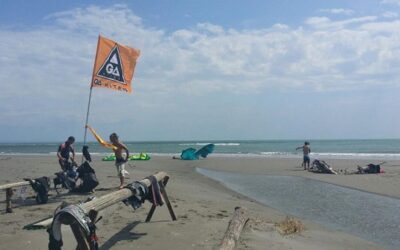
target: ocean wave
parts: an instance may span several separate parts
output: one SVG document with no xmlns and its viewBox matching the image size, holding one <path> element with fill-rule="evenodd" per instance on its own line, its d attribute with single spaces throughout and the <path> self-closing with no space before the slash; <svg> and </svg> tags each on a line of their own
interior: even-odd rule
<svg viewBox="0 0 400 250">
<path fill-rule="evenodd" d="M 292 153 L 286 152 L 262 152 L 259 154 L 264 155 L 268 155 L 272 156 L 281 155 L 297 155 Z"/>
<path fill-rule="evenodd" d="M 216 146 L 240 146 L 240 143 L 182 143 L 178 145 L 183 146 L 204 146 L 210 144 L 214 144 Z"/>
<path fill-rule="evenodd" d="M 11 152 L 1 152 L 0 155 L 3 156 L 48 156 L 53 154 L 47 153 L 27 153 Z"/>
<path fill-rule="evenodd" d="M 400 160 L 400 154 L 394 153 L 333 153 L 311 153 L 310 155 L 312 159 L 385 159 Z M 214 155 L 222 157 L 226 156 L 231 157 L 255 157 L 278 158 L 295 158 L 302 157 L 302 153 L 286 152 L 277 152 L 273 151 L 271 152 L 249 153 L 222 153 L 212 154 Z"/>
<path fill-rule="evenodd" d="M 356 157 L 367 158 L 378 158 L 376 157 L 383 158 L 400 158 L 400 154 L 398 153 L 311 153 L 311 156 L 316 157 L 316 156 L 325 157 L 339 157 L 352 158 Z"/>
<path fill-rule="evenodd" d="M 61 144 L 59 143 L 0 143 L 0 146 L 15 147 L 20 147 L 37 146 L 57 146 Z"/>
</svg>

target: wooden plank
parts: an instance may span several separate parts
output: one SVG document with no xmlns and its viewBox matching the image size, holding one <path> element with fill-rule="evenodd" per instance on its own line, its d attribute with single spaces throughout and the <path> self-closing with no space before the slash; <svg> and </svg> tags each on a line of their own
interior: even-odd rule
<svg viewBox="0 0 400 250">
<path fill-rule="evenodd" d="M 100 197 L 96 198 L 91 201 L 84 203 L 80 206 L 84 211 L 86 213 L 93 209 L 94 210 L 99 211 L 124 200 L 135 194 L 134 192 L 127 188 L 123 188 L 123 189 L 116 191 L 110 193 Z M 30 229 L 34 228 L 37 229 L 48 228 L 51 224 L 54 218 L 50 218 L 27 226 L 23 229 Z M 153 175 L 157 180 L 157 182 L 162 181 L 168 176 L 165 172 L 158 172 Z M 147 178 L 140 181 L 147 186 L 151 186 L 151 182 Z"/>
<path fill-rule="evenodd" d="M 221 243 L 220 246 L 219 250 L 230 250 L 235 249 L 238 240 L 240 236 L 241 232 L 249 218 L 246 209 L 238 207 L 236 207 L 235 210 L 233 217 L 229 224 Z"/>
<path fill-rule="evenodd" d="M 164 186 L 163 182 L 159 182 L 160 191 L 163 198 L 167 206 L 171 217 L 173 221 L 177 220 L 174 212 L 170 202 L 166 191 Z"/>
<path fill-rule="evenodd" d="M 2 185 L 0 185 L 0 190 L 8 189 L 9 188 L 14 188 L 24 186 L 30 185 L 31 184 L 27 181 L 23 181 L 23 182 L 10 183 Z"/>
<path fill-rule="evenodd" d="M 13 188 L 21 187 L 26 186 L 31 186 L 30 182 L 28 181 L 24 181 L 22 182 L 10 183 L 2 185 L 0 185 L 0 190 L 6 190 L 6 213 L 12 213 L 11 199 L 13 194 Z"/>
<path fill-rule="evenodd" d="M 12 209 L 11 198 L 13 194 L 13 192 L 12 188 L 8 188 L 7 190 L 6 188 L 6 213 L 12 213 Z"/>
<path fill-rule="evenodd" d="M 151 219 L 154 212 L 156 208 L 157 207 L 153 204 L 145 220 L 145 222 L 149 222 Z"/>
</svg>

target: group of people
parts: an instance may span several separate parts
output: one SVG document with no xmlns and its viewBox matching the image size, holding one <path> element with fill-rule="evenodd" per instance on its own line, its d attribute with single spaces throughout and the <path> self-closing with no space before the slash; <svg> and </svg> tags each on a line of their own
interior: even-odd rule
<svg viewBox="0 0 400 250">
<path fill-rule="evenodd" d="M 125 164 L 129 158 L 129 151 L 127 147 L 120 141 L 118 136 L 116 133 L 112 133 L 109 138 L 114 152 L 116 157 L 115 164 L 120 181 L 119 189 L 124 187 L 125 179 L 127 172 L 125 169 Z M 72 135 L 67 140 L 58 147 L 57 156 L 62 170 L 65 171 L 67 170 L 67 166 L 71 164 L 75 164 L 75 152 L 73 146 L 75 139 Z M 311 152 L 310 143 L 306 141 L 303 146 L 297 147 L 296 150 L 302 149 L 303 153 L 303 160 L 302 165 L 304 168 L 304 170 L 308 170 L 310 167 L 310 154 Z M 126 153 L 124 158 L 123 153 Z"/>
<path fill-rule="evenodd" d="M 116 133 L 112 133 L 109 138 L 112 146 L 112 150 L 114 151 L 116 157 L 115 164 L 120 181 L 120 189 L 124 187 L 125 177 L 127 173 L 125 169 L 125 164 L 128 160 L 129 156 L 129 151 L 127 147 L 120 141 L 118 136 Z M 67 140 L 58 147 L 57 156 L 62 170 L 65 172 L 70 164 L 75 164 L 75 152 L 73 146 L 75 139 L 72 135 Z M 126 153 L 124 158 L 123 153 Z"/>
</svg>

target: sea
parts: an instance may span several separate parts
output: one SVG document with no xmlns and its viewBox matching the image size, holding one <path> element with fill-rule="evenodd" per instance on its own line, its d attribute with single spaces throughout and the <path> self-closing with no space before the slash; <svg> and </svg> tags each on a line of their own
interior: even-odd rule
<svg viewBox="0 0 400 250">
<path fill-rule="evenodd" d="M 281 157 L 286 158 L 297 157 L 303 153 L 295 148 L 303 145 L 305 141 L 299 140 L 219 140 L 211 141 L 158 141 L 136 142 L 124 142 L 132 152 L 143 152 L 155 155 L 175 155 L 188 148 L 200 149 L 201 147 L 211 143 L 215 144 L 214 156 L 220 156 L 239 157 L 243 156 L 250 157 Z M 396 160 L 400 159 L 400 139 L 376 139 L 372 140 L 310 140 L 312 153 L 311 154 L 312 158 L 325 159 L 333 158 L 348 159 L 373 159 Z M 0 155 L 52 155 L 56 153 L 58 147 L 61 142 L 42 142 L 40 143 L 0 143 Z M 109 149 L 102 147 L 96 142 L 88 142 L 89 150 L 92 154 L 106 155 L 110 153 Z M 74 144 L 76 152 L 79 153 L 83 144 L 78 142 Z"/>
</svg>

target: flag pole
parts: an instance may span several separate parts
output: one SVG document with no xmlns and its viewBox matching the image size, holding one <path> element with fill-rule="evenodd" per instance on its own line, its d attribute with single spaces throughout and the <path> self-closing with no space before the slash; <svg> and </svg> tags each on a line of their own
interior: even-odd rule
<svg viewBox="0 0 400 250">
<path fill-rule="evenodd" d="M 83 148 L 86 144 L 87 130 L 87 128 L 88 122 L 90 110 L 91 99 L 92 93 L 92 85 L 90 88 L 89 98 L 88 102 L 86 118 L 85 125 L 84 135 Z M 83 163 L 84 159 L 84 155 L 82 153 L 81 163 Z"/>
<path fill-rule="evenodd" d="M 88 102 L 86 118 L 85 123 L 84 135 L 83 146 L 87 145 L 86 144 L 87 130 L 88 121 L 89 119 L 90 109 L 91 100 L 93 85 L 93 80 L 95 72 L 95 68 L 98 54 L 100 41 L 101 37 L 99 34 L 98 39 L 98 41 L 96 51 L 95 60 L 93 68 L 92 78 L 90 86 L 89 98 Z M 82 155 L 82 164 L 84 157 L 82 153 Z"/>
<path fill-rule="evenodd" d="M 92 92 L 92 87 L 93 89 L 92 85 L 90 88 L 89 99 L 87 109 L 86 119 L 85 124 L 85 128 L 84 137 L 83 146 L 87 145 L 86 144 L 87 130 L 88 121 L 89 119 L 90 109 L 91 100 Z"/>
</svg>

